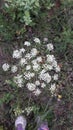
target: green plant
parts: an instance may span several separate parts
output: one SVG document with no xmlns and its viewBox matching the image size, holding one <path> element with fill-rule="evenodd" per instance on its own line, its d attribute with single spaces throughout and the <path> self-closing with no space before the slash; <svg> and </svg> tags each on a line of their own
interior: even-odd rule
<svg viewBox="0 0 73 130">
<path fill-rule="evenodd" d="M 64 28 L 63 32 L 60 34 L 60 37 L 55 37 L 54 41 L 55 39 L 55 42 L 59 43 L 57 44 L 56 45 L 56 50 L 60 55 L 60 52 L 62 56 L 62 54 L 66 55 L 65 54 L 68 49 L 69 44 L 70 45 L 73 46 L 73 31 L 69 28 Z"/>
<path fill-rule="evenodd" d="M 15 1 L 16 0 L 5 0 L 4 7 L 2 8 L 2 12 L 0 14 L 0 31 L 1 39 L 7 40 L 11 40 L 15 38 L 16 37 L 21 37 L 25 34 L 26 30 L 26 25 L 32 26 L 36 24 L 37 22 L 37 18 L 40 18 L 40 13 L 42 16 L 42 8 L 45 8 L 47 10 L 51 9 L 54 5 L 53 2 L 49 1 L 51 0 L 46 0 L 46 2 L 43 1 L 45 0 L 21 0 L 23 1 L 19 0 Z"/>
<path fill-rule="evenodd" d="M 3 126 L 0 126 L 0 130 L 3 130 Z"/>
<path fill-rule="evenodd" d="M 6 0 L 7 2 L 5 4 L 5 10 L 11 17 L 13 21 L 20 21 L 21 23 L 25 23 L 25 25 L 32 25 L 34 20 L 35 16 L 38 16 L 39 11 L 41 11 L 42 5 L 47 9 L 51 9 L 54 5 L 50 0 L 49 1 L 47 0 L 44 2 L 43 0 L 39 1 L 41 0 L 21 0 L 23 1 L 19 0 L 15 1 L 16 0 Z"/>
<path fill-rule="evenodd" d="M 16 0 L 7 0 L 8 3 L 5 3 L 5 10 L 8 14 L 9 12 L 9 14 L 13 20 L 14 21 L 18 21 L 18 20 L 22 23 L 26 22 L 25 23 L 26 25 L 30 25 L 32 22 L 31 14 L 36 15 L 37 15 L 40 7 L 39 4 L 39 0 L 21 0 L 23 1 L 19 0 L 15 1 Z"/>
<path fill-rule="evenodd" d="M 0 37 L 2 40 L 3 41 L 9 41 L 15 38 L 16 35 L 16 37 L 20 36 L 20 38 L 22 34 L 23 35 L 26 31 L 25 26 L 24 28 L 23 24 L 19 24 L 17 21 L 16 23 L 10 19 L 7 15 L 5 17 L 5 15 L 0 13 Z"/>
<path fill-rule="evenodd" d="M 71 7 L 73 3 L 73 1 L 72 0 L 68 0 L 64 1 L 66 0 L 61 0 L 61 1 L 63 5 L 63 6 L 67 7 Z"/>
<path fill-rule="evenodd" d="M 62 35 L 63 42 L 67 44 L 68 43 L 69 43 L 73 44 L 73 32 L 69 27 L 68 29 L 64 28 L 64 32 L 63 30 Z"/>
<path fill-rule="evenodd" d="M 43 1 L 45 0 L 40 0 L 40 4 L 44 6 L 45 8 L 45 9 L 49 10 L 53 7 L 54 7 L 55 4 L 53 4 L 55 3 L 50 0 L 47 0 Z"/>
<path fill-rule="evenodd" d="M 6 94 L 3 96 L 4 97 L 0 99 L 0 105 L 3 103 L 10 103 L 8 102 L 14 98 L 14 97 L 10 92 Z"/>
<path fill-rule="evenodd" d="M 56 59 L 55 59 L 54 55 L 51 55 L 54 48 L 52 43 L 46 44 L 48 43 L 41 42 L 39 38 L 34 38 L 33 40 L 34 42 L 25 41 L 24 44 L 24 48 L 15 49 L 12 54 L 13 61 L 15 61 L 15 62 L 9 65 L 7 62 L 2 65 L 2 68 L 5 74 L 10 75 L 11 73 L 11 78 L 7 79 L 6 77 L 5 83 L 11 88 L 12 95 L 16 101 L 17 106 L 16 108 L 20 108 L 20 106 L 24 99 L 25 96 L 26 98 L 28 94 L 30 99 L 30 94 L 31 94 L 35 97 L 39 97 L 43 92 L 43 89 L 45 93 L 50 93 L 53 97 L 56 91 L 56 84 L 58 80 L 58 74 L 60 71 L 60 67 L 57 63 Z M 34 112 L 34 114 L 38 112 L 38 107 L 36 110 L 35 104 L 33 105 L 30 104 L 30 100 L 31 99 L 27 100 L 27 104 L 25 105 L 27 112 L 28 116 L 30 111 L 30 110 Z M 8 97 L 4 98 L 4 101 L 9 102 L 11 99 L 11 95 L 5 95 Z M 22 95 L 22 99 L 21 97 L 20 95 Z M 33 101 L 33 97 L 31 97 L 32 99 Z M 54 71 L 53 72 L 53 73 L 50 72 Z M 24 92 L 24 93 L 22 92 L 23 90 Z M 5 72 L 7 71 L 8 73 Z M 43 58 L 44 56 L 44 60 Z M 16 109 L 18 110 L 20 109 Z M 34 43 L 36 44 L 33 44 Z"/>
</svg>

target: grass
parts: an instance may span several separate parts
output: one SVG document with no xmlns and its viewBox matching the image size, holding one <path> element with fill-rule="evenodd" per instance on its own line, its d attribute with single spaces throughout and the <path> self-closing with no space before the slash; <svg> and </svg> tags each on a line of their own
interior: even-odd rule
<svg viewBox="0 0 73 130">
<path fill-rule="evenodd" d="M 0 126 L 0 130 L 3 130 L 3 126 Z"/>
</svg>

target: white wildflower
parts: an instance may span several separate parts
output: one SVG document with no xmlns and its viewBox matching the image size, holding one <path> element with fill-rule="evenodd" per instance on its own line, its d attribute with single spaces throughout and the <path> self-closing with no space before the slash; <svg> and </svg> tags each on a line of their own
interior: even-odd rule
<svg viewBox="0 0 73 130">
<path fill-rule="evenodd" d="M 47 87 L 45 86 L 52 85 L 50 86 L 50 91 L 51 91 L 52 96 L 55 93 L 55 90 L 56 90 L 56 84 L 58 79 L 58 74 L 60 72 L 60 70 L 61 69 L 56 60 L 55 56 L 52 53 L 51 51 L 54 50 L 54 47 L 52 43 L 48 43 L 48 38 L 44 38 L 43 41 L 45 43 L 41 44 L 41 42 L 40 39 L 36 37 L 33 39 L 34 40 L 34 43 L 32 47 L 30 42 L 26 40 L 26 41 L 25 40 L 23 44 L 24 44 L 24 47 L 22 47 L 13 51 L 13 54 L 12 55 L 13 58 L 18 59 L 18 62 L 19 62 L 18 66 L 17 65 L 11 65 L 11 71 L 12 73 L 15 73 L 15 76 L 14 76 L 13 80 L 15 84 L 17 85 L 18 87 L 23 87 L 25 82 L 26 83 L 26 88 L 33 93 L 32 94 L 36 95 L 36 96 L 39 96 L 41 94 L 41 90 Z M 6 63 L 2 65 L 3 70 L 6 71 L 9 70 L 10 66 L 9 64 Z M 38 50 L 38 48 L 39 46 L 36 46 L 37 44 L 42 46 L 42 49 L 45 46 L 46 47 L 46 49 L 44 48 L 44 52 L 42 52 L 43 50 Z M 19 69 L 19 74 L 16 73 L 16 72 L 18 72 L 18 69 Z M 28 110 L 27 114 L 29 114 L 30 111 Z M 48 50 L 46 55 L 46 49 Z M 47 44 L 45 45 L 45 44 Z M 28 48 L 28 47 L 30 47 Z M 22 71 L 20 72 L 20 71 Z M 32 82 L 32 81 L 34 81 Z M 53 82 L 55 82 L 53 83 Z M 39 87 L 41 87 L 39 88 Z M 40 49 L 40 48 L 39 48 Z M 17 74 L 17 75 L 16 74 Z M 9 82 L 9 81 L 8 81 Z"/>
<path fill-rule="evenodd" d="M 33 92 L 35 96 L 39 96 L 41 93 L 41 91 L 38 87 L 37 90 L 36 88 L 34 92 Z"/>
<path fill-rule="evenodd" d="M 24 86 L 20 83 L 19 82 L 18 87 L 22 88 Z"/>
<path fill-rule="evenodd" d="M 60 72 L 60 66 L 58 65 L 55 69 L 56 72 Z"/>
<path fill-rule="evenodd" d="M 52 70 L 53 68 L 53 66 L 48 64 L 43 64 L 44 69 L 47 70 Z"/>
<path fill-rule="evenodd" d="M 27 62 L 25 58 L 21 58 L 20 63 L 21 66 L 25 66 L 23 65 L 27 64 Z"/>
<path fill-rule="evenodd" d="M 55 59 L 54 55 L 49 55 L 48 53 L 47 58 L 47 62 L 51 64 L 51 62 L 52 64 Z"/>
<path fill-rule="evenodd" d="M 47 73 L 45 73 L 43 77 L 43 79 L 46 83 L 50 83 L 51 80 L 51 76 Z"/>
<path fill-rule="evenodd" d="M 14 58 L 18 59 L 22 57 L 22 55 L 20 51 L 18 50 L 14 50 L 13 53 L 13 58 Z"/>
<path fill-rule="evenodd" d="M 3 71 L 8 71 L 10 66 L 8 63 L 4 63 L 2 66 Z"/>
<path fill-rule="evenodd" d="M 22 83 L 22 80 L 19 79 L 22 79 L 22 75 L 17 74 L 17 76 L 14 76 L 14 81 L 17 83 Z"/>
<path fill-rule="evenodd" d="M 24 77 L 26 80 L 30 80 L 32 77 L 31 78 L 31 73 L 30 72 L 26 72 L 24 73 Z"/>
<path fill-rule="evenodd" d="M 49 73 L 44 73 L 39 75 L 40 80 L 42 80 L 46 82 L 46 83 L 50 83 L 51 79 L 51 75 L 50 77 Z"/>
<path fill-rule="evenodd" d="M 33 107 L 26 107 L 25 110 L 27 113 L 28 116 L 31 112 L 32 110 L 33 112 Z"/>
<path fill-rule="evenodd" d="M 13 65 L 11 68 L 11 72 L 13 73 L 17 72 L 17 68 L 18 69 L 16 65 Z"/>
<path fill-rule="evenodd" d="M 31 57 L 35 57 L 38 53 L 38 50 L 36 48 L 32 48 L 31 52 L 29 53 L 31 53 Z"/>
<path fill-rule="evenodd" d="M 21 114 L 22 113 L 24 113 L 24 109 L 23 111 L 18 105 L 17 107 L 13 109 L 15 116 L 17 116 Z"/>
<path fill-rule="evenodd" d="M 19 75 L 15 76 L 14 77 L 14 81 L 18 86 L 19 87 L 23 87 L 23 80 L 22 75 L 17 74 Z"/>
<path fill-rule="evenodd" d="M 33 73 L 30 73 L 31 78 L 33 78 L 35 75 L 35 73 L 31 72 Z"/>
<path fill-rule="evenodd" d="M 58 79 L 58 74 L 54 74 L 53 78 L 56 82 Z"/>
<path fill-rule="evenodd" d="M 25 40 L 24 45 L 29 46 L 32 44 L 28 41 L 26 41 Z"/>
<path fill-rule="evenodd" d="M 53 60 L 52 66 L 56 68 L 57 66 L 57 61 L 55 60 Z"/>
<path fill-rule="evenodd" d="M 36 59 L 38 63 L 42 62 L 42 57 L 40 56 L 38 57 L 36 58 L 38 59 Z"/>
<path fill-rule="evenodd" d="M 53 95 L 56 89 L 56 84 L 54 83 L 55 84 L 51 84 L 50 90 Z"/>
<path fill-rule="evenodd" d="M 24 74 L 24 78 L 27 80 L 29 80 L 35 76 L 36 75 L 32 72 L 33 73 L 29 72 L 25 72 Z"/>
<path fill-rule="evenodd" d="M 50 43 L 48 44 L 47 45 L 47 49 L 50 51 L 54 49 L 53 45 L 54 44 Z"/>
<path fill-rule="evenodd" d="M 26 70 L 30 70 L 31 69 L 31 65 L 27 65 L 26 68 Z"/>
<path fill-rule="evenodd" d="M 48 68 L 47 66 L 48 70 L 51 70 L 49 71 L 53 70 L 53 66 L 48 64 Z"/>
<path fill-rule="evenodd" d="M 30 62 L 34 65 L 38 64 L 37 63 L 37 60 L 35 59 Z"/>
<path fill-rule="evenodd" d="M 48 42 L 48 38 L 44 38 L 44 42 Z"/>
<path fill-rule="evenodd" d="M 40 81 L 38 79 L 36 82 L 35 80 L 35 85 L 38 86 L 40 85 Z"/>
<path fill-rule="evenodd" d="M 46 86 L 46 84 L 45 83 L 41 83 L 41 88 L 45 88 Z"/>
<path fill-rule="evenodd" d="M 23 49 L 22 47 L 20 50 L 21 53 L 24 53 L 25 51 L 24 47 Z"/>
<path fill-rule="evenodd" d="M 35 64 L 34 66 L 33 64 L 33 70 L 35 71 L 39 71 L 40 69 L 40 65 L 39 64 Z"/>
<path fill-rule="evenodd" d="M 34 91 L 36 89 L 36 85 L 32 83 L 27 83 L 27 85 L 26 85 L 29 91 Z"/>
<path fill-rule="evenodd" d="M 34 42 L 36 43 L 39 43 L 40 45 L 40 39 L 38 38 L 34 38 Z"/>
<path fill-rule="evenodd" d="M 29 53 L 28 52 L 25 56 L 25 58 L 29 60 L 30 58 L 31 60 L 31 54 Z"/>
<path fill-rule="evenodd" d="M 40 75 L 44 74 L 46 71 L 47 70 L 43 69 L 42 70 L 40 73 Z"/>
</svg>

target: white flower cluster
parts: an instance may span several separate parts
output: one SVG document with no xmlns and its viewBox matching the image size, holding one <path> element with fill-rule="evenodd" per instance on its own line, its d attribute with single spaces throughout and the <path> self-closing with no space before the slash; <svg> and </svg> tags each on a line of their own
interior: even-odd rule
<svg viewBox="0 0 73 130">
<path fill-rule="evenodd" d="M 18 69 L 16 65 L 13 65 L 11 68 L 11 72 L 15 73 L 16 71 L 17 73 L 17 69 Z"/>
<path fill-rule="evenodd" d="M 25 112 L 26 112 L 27 116 L 33 111 L 34 111 L 35 107 L 33 106 L 24 107 L 26 108 L 24 109 L 19 108 L 19 106 L 17 106 L 17 107 L 13 109 L 14 113 L 16 117 L 19 115 L 20 115 Z M 19 120 L 21 123 L 22 119 L 20 119 L 16 122 L 19 123 Z"/>
<path fill-rule="evenodd" d="M 34 40 L 35 43 L 39 43 L 39 45 L 41 41 L 40 40 L 40 39 L 35 37 Z"/>
<path fill-rule="evenodd" d="M 33 106 L 29 107 L 31 106 L 27 107 L 26 106 L 25 110 L 28 116 L 34 109 L 34 107 Z"/>
<path fill-rule="evenodd" d="M 50 51 L 54 49 L 53 45 L 54 44 L 50 43 L 48 44 L 47 45 L 47 49 Z"/>
<path fill-rule="evenodd" d="M 42 90 L 43 89 L 47 86 L 51 86 L 49 87 L 48 88 L 53 95 L 56 89 L 56 83 L 58 79 L 58 73 L 60 72 L 60 68 L 58 64 L 57 63 L 56 59 L 54 55 L 50 53 L 54 48 L 52 43 L 45 43 L 45 45 L 41 43 L 40 39 L 38 38 L 34 38 L 35 45 L 29 42 L 30 41 L 25 41 L 24 44 L 24 48 L 18 49 L 19 50 L 14 50 L 12 56 L 14 59 L 18 60 L 18 62 L 17 66 L 15 65 L 11 65 L 11 71 L 11 72 L 15 74 L 14 78 L 13 76 L 14 81 L 17 85 L 19 87 L 24 87 L 24 83 L 26 84 L 26 88 L 34 94 L 34 95 L 39 96 L 41 94 Z M 8 71 L 10 67 L 10 65 L 7 63 L 6 63 L 2 65 L 2 67 L 4 71 Z M 42 46 L 43 50 L 39 50 L 38 46 Z M 53 73 L 50 72 L 52 71 Z M 43 53 L 44 51 L 44 55 Z"/>
<path fill-rule="evenodd" d="M 23 80 L 22 75 L 17 74 L 19 75 L 15 76 L 14 77 L 14 82 L 19 86 L 17 87 L 22 87 L 23 85 Z"/>
<path fill-rule="evenodd" d="M 8 63 L 4 63 L 2 66 L 2 68 L 4 71 L 8 71 L 10 66 Z"/>
<path fill-rule="evenodd" d="M 47 84 L 50 83 L 51 79 L 51 77 L 48 72 L 44 72 L 46 73 L 40 73 L 39 78 L 41 80 L 45 81 Z"/>
</svg>

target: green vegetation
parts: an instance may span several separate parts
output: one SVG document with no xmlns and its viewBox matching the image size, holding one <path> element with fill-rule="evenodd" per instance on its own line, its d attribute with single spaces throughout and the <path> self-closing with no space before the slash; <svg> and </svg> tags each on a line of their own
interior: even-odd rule
<svg viewBox="0 0 73 130">
<path fill-rule="evenodd" d="M 36 130 L 36 121 L 38 116 L 40 117 L 42 121 L 47 120 L 47 121 L 51 130 L 73 130 L 73 101 L 72 103 L 73 97 L 73 65 L 73 1 L 71 0 L 5 0 L 5 2 L 0 10 L 0 58 L 1 66 L 5 61 L 9 61 L 10 65 L 16 63 L 16 61 L 11 59 L 12 51 L 15 49 L 22 48 L 23 46 L 24 41 L 25 41 L 29 40 L 32 44 L 32 39 L 35 37 L 39 37 L 42 42 L 44 38 L 48 39 L 47 43 L 53 43 L 55 49 L 54 54 L 55 54 L 60 67 L 61 67 L 61 72 L 59 76 L 59 79 L 57 83 L 57 91 L 55 96 L 53 96 L 45 90 L 41 95 L 42 96 L 36 98 L 23 89 L 20 92 L 20 88 L 16 90 L 16 85 L 11 82 L 13 74 L 7 74 L 0 69 L 1 74 L 0 75 L 1 76 L 0 91 L 0 122 L 6 126 L 5 124 L 7 119 L 6 116 L 7 114 L 10 115 L 11 120 L 10 121 L 8 120 L 9 124 L 7 125 L 12 125 L 14 122 L 17 115 L 21 114 L 25 115 L 28 121 L 27 130 L 31 130 L 34 129 Z M 27 115 L 27 112 L 25 111 L 25 107 L 29 107 L 30 105 L 32 109 L 31 113 Z M 9 109 L 6 110 L 5 106 L 6 104 Z M 0 127 L 1 130 L 3 130 L 4 129 Z M 5 82 L 6 78 L 8 80 Z M 4 110 L 1 108 L 3 106 Z M 44 42 L 45 46 L 46 42 Z M 40 49 L 38 46 L 39 50 L 40 50 L 41 46 Z"/>
</svg>

